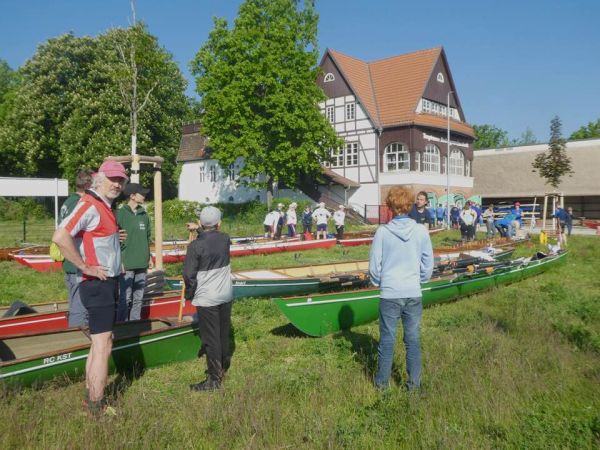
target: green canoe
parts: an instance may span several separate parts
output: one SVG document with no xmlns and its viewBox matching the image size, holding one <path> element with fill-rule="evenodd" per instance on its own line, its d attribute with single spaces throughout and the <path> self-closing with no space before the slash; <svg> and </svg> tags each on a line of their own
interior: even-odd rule
<svg viewBox="0 0 600 450">
<path fill-rule="evenodd" d="M 7 338 L 0 341 L 0 383 L 28 386 L 57 377 L 77 378 L 83 375 L 91 342 L 88 333 L 79 329 L 72 328 L 64 331 Z M 109 371 L 121 373 L 137 369 L 143 369 L 180 361 L 192 360 L 197 356 L 200 343 L 196 324 L 192 324 L 192 318 L 187 315 L 181 323 L 167 319 L 134 321 L 116 325 L 114 331 L 114 339 Z"/>
<path fill-rule="evenodd" d="M 316 265 L 269 269 L 258 269 L 234 272 L 232 276 L 233 288 L 233 295 L 235 299 L 250 297 L 276 297 L 305 294 L 353 288 L 360 288 L 369 286 L 368 275 L 368 260 L 360 260 Z M 484 252 L 471 251 L 465 253 L 445 254 L 440 257 L 436 257 L 438 264 L 437 268 L 443 269 L 461 259 L 460 261 L 477 261 L 481 258 L 486 256 Z M 499 262 L 510 258 L 514 250 L 512 247 L 500 251 L 492 257 Z M 166 285 L 168 289 L 181 290 L 181 279 L 174 279 L 166 278 Z"/>
<path fill-rule="evenodd" d="M 278 296 L 297 295 L 341 289 L 345 287 L 363 287 L 367 285 L 366 274 L 368 267 L 368 261 L 349 261 L 343 262 L 326 264 L 269 269 L 255 269 L 233 272 L 232 277 L 234 299 Z M 180 290 L 182 285 L 182 279 L 166 278 L 166 289 Z"/>
<path fill-rule="evenodd" d="M 379 288 L 370 288 L 308 297 L 276 298 L 272 300 L 292 324 L 301 331 L 311 336 L 322 336 L 377 320 L 379 313 Z M 512 283 L 543 272 L 566 260 L 567 252 L 553 256 L 545 256 L 537 255 L 533 258 L 505 262 L 506 266 L 479 271 L 472 274 L 464 274 L 430 280 L 422 285 L 423 304 L 426 306 L 447 301 L 479 292 L 493 287 Z"/>
</svg>

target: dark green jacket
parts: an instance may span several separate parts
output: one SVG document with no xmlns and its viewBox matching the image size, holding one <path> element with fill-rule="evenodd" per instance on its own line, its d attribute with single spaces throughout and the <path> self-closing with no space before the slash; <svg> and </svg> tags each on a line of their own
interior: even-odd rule
<svg viewBox="0 0 600 450">
<path fill-rule="evenodd" d="M 59 217 L 61 223 L 65 218 L 69 216 L 74 209 L 81 197 L 78 193 L 71 193 L 68 197 L 60 208 Z M 65 273 L 73 274 L 77 274 L 77 268 L 69 261 L 66 258 L 63 263 L 63 269 Z"/>
<path fill-rule="evenodd" d="M 150 253 L 149 245 L 151 237 L 150 220 L 144 208 L 140 206 L 136 209 L 136 213 L 126 204 L 117 210 L 116 216 L 119 227 L 127 232 L 127 238 L 121 244 L 122 256 L 122 260 L 125 270 L 147 269 Z"/>
</svg>

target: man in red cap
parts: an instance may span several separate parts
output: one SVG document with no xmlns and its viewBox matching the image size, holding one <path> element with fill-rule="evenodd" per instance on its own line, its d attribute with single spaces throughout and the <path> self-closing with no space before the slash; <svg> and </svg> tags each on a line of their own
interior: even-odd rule
<svg viewBox="0 0 600 450">
<path fill-rule="evenodd" d="M 90 412 L 95 416 L 101 414 L 105 408 L 104 390 L 108 376 L 108 365 L 112 347 L 112 337 L 118 288 L 118 278 L 121 266 L 121 256 L 117 221 L 111 206 L 113 201 L 119 196 L 128 177 L 123 164 L 109 159 L 103 163 L 94 175 L 91 189 L 87 190 L 71 214 L 62 221 L 52 238 L 63 254 L 78 270 L 81 300 L 88 313 L 91 345 L 86 364 L 86 402 Z"/>
</svg>

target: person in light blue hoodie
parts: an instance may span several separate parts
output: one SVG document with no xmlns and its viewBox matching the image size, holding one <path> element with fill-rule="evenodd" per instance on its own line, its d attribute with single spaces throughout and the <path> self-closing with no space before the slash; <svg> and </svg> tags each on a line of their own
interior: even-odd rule
<svg viewBox="0 0 600 450">
<path fill-rule="evenodd" d="M 369 262 L 369 273 L 372 284 L 380 288 L 379 326 L 380 330 L 380 341 L 378 349 L 378 366 L 374 384 L 381 389 L 388 389 L 392 365 L 398 321 L 402 320 L 408 377 L 406 388 L 411 391 L 419 388 L 421 376 L 420 324 L 422 312 L 422 302 L 421 283 L 430 279 L 433 269 L 433 254 L 431 241 L 427 229 L 407 216 L 412 206 L 412 194 L 405 188 L 395 186 L 390 189 L 386 198 L 386 204 L 393 213 L 393 220 L 377 229 L 371 248 Z"/>
</svg>

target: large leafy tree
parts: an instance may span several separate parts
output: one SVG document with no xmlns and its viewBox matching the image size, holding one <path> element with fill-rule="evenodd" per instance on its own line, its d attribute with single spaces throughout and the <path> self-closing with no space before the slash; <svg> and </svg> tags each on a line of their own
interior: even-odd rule
<svg viewBox="0 0 600 450">
<path fill-rule="evenodd" d="M 326 100 L 323 92 L 315 83 L 318 73 L 317 26 L 318 18 L 312 1 L 307 1 L 301 6 L 297 0 L 246 0 L 241 6 L 233 27 L 229 29 L 225 19 L 216 19 L 208 40 L 200 49 L 191 65 L 192 71 L 195 76 L 203 110 L 202 123 L 203 133 L 209 137 L 213 156 L 224 167 L 234 163 L 239 156 L 245 159 L 240 175 L 259 185 L 265 185 L 270 190 L 273 182 L 281 181 L 290 186 L 296 185 L 303 174 L 317 174 L 321 172 L 321 162 L 329 158 L 329 149 L 341 144 L 333 129 L 320 112 L 318 103 Z"/>
<path fill-rule="evenodd" d="M 3 122 L 10 108 L 11 108 L 18 81 L 17 73 L 10 67 L 6 61 L 0 59 L 0 124 Z"/>
<path fill-rule="evenodd" d="M 600 118 L 595 122 L 589 122 L 588 124 L 581 127 L 576 131 L 572 133 L 569 139 L 572 140 L 585 139 L 596 138 L 600 138 Z"/>
<path fill-rule="evenodd" d="M 173 194 L 177 182 L 174 178 L 175 160 L 180 134 L 180 126 L 183 121 L 192 119 L 190 103 L 184 94 L 186 82 L 172 57 L 142 25 L 126 29 L 114 29 L 95 38 L 87 37 L 79 38 L 69 33 L 51 40 L 39 47 L 37 52 L 19 71 L 21 81 L 15 95 L 14 105 L 0 129 L 0 152 L 3 156 L 0 169 L 3 174 L 52 176 L 61 175 L 72 179 L 78 167 L 97 167 L 107 155 L 130 154 L 130 112 L 124 104 L 121 89 L 123 72 L 119 45 L 133 41 L 144 42 L 138 48 L 136 57 L 149 62 L 137 73 L 141 86 L 156 85 L 138 119 L 138 145 L 142 154 L 163 156 L 165 160 L 166 195 Z"/>
<path fill-rule="evenodd" d="M 551 120 L 551 135 L 548 150 L 537 155 L 532 165 L 534 170 L 538 172 L 540 176 L 546 180 L 546 184 L 550 185 L 556 190 L 560 184 L 561 180 L 563 176 L 572 173 L 570 158 L 566 154 L 566 144 L 561 131 L 562 125 L 558 115 Z"/>
<path fill-rule="evenodd" d="M 475 140 L 473 144 L 474 149 L 482 149 L 503 147 L 509 145 L 508 132 L 493 125 L 485 124 L 480 125 L 472 125 L 475 132 Z"/>
</svg>

